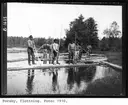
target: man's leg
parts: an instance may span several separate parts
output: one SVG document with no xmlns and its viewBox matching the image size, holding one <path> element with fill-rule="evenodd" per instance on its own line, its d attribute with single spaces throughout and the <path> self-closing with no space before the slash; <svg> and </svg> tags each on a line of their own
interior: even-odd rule
<svg viewBox="0 0 128 105">
<path fill-rule="evenodd" d="M 71 52 L 69 52 L 69 63 L 71 63 Z"/>
<path fill-rule="evenodd" d="M 59 56 L 59 51 L 57 54 L 57 61 L 56 59 L 57 63 L 57 64 L 61 64 L 58 62 Z"/>
<path fill-rule="evenodd" d="M 55 51 L 53 51 L 52 62 L 52 64 L 54 64 L 55 58 Z"/>
<path fill-rule="evenodd" d="M 28 64 L 31 65 L 30 62 L 30 54 L 28 52 Z"/>
<path fill-rule="evenodd" d="M 81 60 L 82 54 L 82 52 L 80 50 L 79 56 L 79 60 Z"/>
<path fill-rule="evenodd" d="M 73 51 L 71 51 L 71 63 L 73 63 L 73 59 L 74 59 L 73 55 Z"/>
<path fill-rule="evenodd" d="M 30 49 L 27 50 L 28 54 L 28 64 L 31 65 L 30 62 L 30 56 L 31 54 Z"/>
<path fill-rule="evenodd" d="M 43 58 L 44 60 L 43 64 L 47 64 L 47 54 L 45 52 Z"/>
<path fill-rule="evenodd" d="M 49 56 L 49 60 L 50 58 L 49 63 L 50 64 L 52 64 L 52 57 L 53 55 L 50 51 Z"/>
<path fill-rule="evenodd" d="M 77 56 L 77 51 L 73 51 L 73 64 L 77 63 L 76 62 Z"/>
<path fill-rule="evenodd" d="M 32 54 L 32 64 L 35 64 L 35 56 L 33 51 Z"/>
<path fill-rule="evenodd" d="M 57 52 L 55 50 L 54 54 L 54 58 L 55 56 L 54 61 L 56 61 L 57 64 Z"/>
</svg>

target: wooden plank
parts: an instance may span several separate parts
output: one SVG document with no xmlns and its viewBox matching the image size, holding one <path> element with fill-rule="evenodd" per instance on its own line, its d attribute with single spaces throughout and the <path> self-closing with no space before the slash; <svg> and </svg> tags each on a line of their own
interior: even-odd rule
<svg viewBox="0 0 128 105">
<path fill-rule="evenodd" d="M 34 69 L 35 70 L 47 68 L 58 68 L 71 67 L 83 67 L 95 65 L 98 65 L 100 63 L 94 63 L 88 64 L 82 63 L 84 64 L 62 64 L 58 65 L 48 64 L 40 65 L 42 66 L 35 65 L 24 67 L 10 67 L 6 69 L 9 71 L 14 71 L 23 70 Z"/>
<path fill-rule="evenodd" d="M 101 63 L 105 64 L 115 69 L 122 70 L 122 66 L 117 65 L 106 61 L 101 61 Z"/>
</svg>

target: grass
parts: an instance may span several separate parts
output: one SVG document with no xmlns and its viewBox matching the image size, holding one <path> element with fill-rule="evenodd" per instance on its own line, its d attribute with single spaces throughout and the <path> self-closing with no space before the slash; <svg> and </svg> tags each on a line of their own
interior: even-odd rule
<svg viewBox="0 0 128 105">
<path fill-rule="evenodd" d="M 118 52 L 108 51 L 94 51 L 91 53 L 102 54 L 107 55 L 105 56 L 109 59 L 107 61 L 111 63 L 116 64 L 122 66 L 122 52 Z"/>
<path fill-rule="evenodd" d="M 85 95 L 89 96 L 87 95 L 91 96 L 89 95 L 94 96 L 122 96 L 123 95 L 122 86 L 122 81 L 121 83 L 122 80 L 120 76 L 118 77 L 119 76 L 115 77 L 106 77 L 102 79 L 98 79 L 94 82 L 90 83 L 86 91 L 85 92 L 84 91 Z"/>
</svg>

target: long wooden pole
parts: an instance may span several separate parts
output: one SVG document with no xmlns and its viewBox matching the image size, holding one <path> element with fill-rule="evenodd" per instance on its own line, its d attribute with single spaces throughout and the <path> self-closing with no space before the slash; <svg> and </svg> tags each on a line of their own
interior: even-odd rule
<svg viewBox="0 0 128 105">
<path fill-rule="evenodd" d="M 60 49 L 60 44 L 62 32 L 62 23 L 61 25 L 61 31 L 59 41 L 59 47 Z"/>
</svg>

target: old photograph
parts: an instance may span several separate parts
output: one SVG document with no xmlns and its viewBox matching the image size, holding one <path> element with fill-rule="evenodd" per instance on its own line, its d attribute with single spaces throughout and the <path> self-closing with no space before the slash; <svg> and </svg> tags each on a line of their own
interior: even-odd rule
<svg viewBox="0 0 128 105">
<path fill-rule="evenodd" d="M 7 3 L 7 95 L 24 95 L 28 96 L 37 95 L 64 95 L 68 96 L 72 95 L 85 96 L 124 96 L 123 90 L 122 73 L 122 9 L 122 5 L 92 5 L 70 4 L 57 4 L 35 3 Z"/>
</svg>

